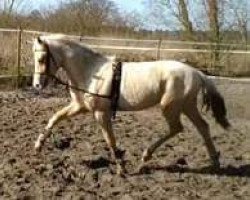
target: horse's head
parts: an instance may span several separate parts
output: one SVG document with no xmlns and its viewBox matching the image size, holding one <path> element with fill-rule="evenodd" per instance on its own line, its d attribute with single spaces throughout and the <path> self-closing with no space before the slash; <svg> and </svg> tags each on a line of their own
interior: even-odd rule
<svg viewBox="0 0 250 200">
<path fill-rule="evenodd" d="M 40 38 L 41 37 L 37 37 L 34 41 L 33 45 L 34 61 L 35 66 L 33 78 L 33 87 L 38 90 L 40 90 L 47 86 L 48 82 L 48 79 L 54 75 L 58 69 L 58 66 L 53 55 L 51 51 L 51 49 L 48 43 Z"/>
</svg>

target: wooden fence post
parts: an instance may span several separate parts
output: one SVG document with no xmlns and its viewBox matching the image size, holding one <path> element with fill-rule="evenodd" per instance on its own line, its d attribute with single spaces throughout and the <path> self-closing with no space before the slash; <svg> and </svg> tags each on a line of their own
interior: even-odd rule
<svg viewBox="0 0 250 200">
<path fill-rule="evenodd" d="M 159 60 L 161 57 L 161 49 L 162 39 L 159 39 L 157 46 L 156 60 Z"/>
<path fill-rule="evenodd" d="M 17 56 L 16 60 L 17 58 L 16 62 L 17 60 L 16 70 L 17 74 L 15 75 L 17 75 L 16 82 L 16 88 L 18 88 L 20 83 L 21 71 L 20 72 L 21 58 L 21 49 L 22 31 L 21 27 L 20 27 L 17 32 Z"/>
</svg>

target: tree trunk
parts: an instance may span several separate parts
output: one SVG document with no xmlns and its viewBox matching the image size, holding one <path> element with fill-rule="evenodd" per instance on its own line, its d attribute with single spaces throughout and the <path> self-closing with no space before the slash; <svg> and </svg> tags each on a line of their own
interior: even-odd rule
<svg viewBox="0 0 250 200">
<path fill-rule="evenodd" d="M 208 13 L 209 21 L 209 25 L 211 36 L 211 40 L 216 43 L 219 43 L 220 39 L 220 27 L 218 17 L 219 13 L 218 8 L 218 4 L 217 0 L 208 0 Z"/>
<path fill-rule="evenodd" d="M 179 8 L 179 16 L 180 14 L 179 18 L 183 26 L 184 30 L 184 37 L 190 40 L 194 40 L 193 27 L 191 22 L 189 18 L 189 15 L 187 5 L 185 0 L 179 0 L 178 4 Z"/>
<path fill-rule="evenodd" d="M 212 44 L 211 47 L 212 52 L 211 53 L 211 65 L 210 67 L 215 69 L 216 68 L 218 67 L 219 57 L 220 57 L 219 52 L 220 35 L 220 31 L 219 16 L 218 1 L 216 0 L 207 0 L 208 10 L 209 27 L 210 33 L 210 40 Z"/>
</svg>

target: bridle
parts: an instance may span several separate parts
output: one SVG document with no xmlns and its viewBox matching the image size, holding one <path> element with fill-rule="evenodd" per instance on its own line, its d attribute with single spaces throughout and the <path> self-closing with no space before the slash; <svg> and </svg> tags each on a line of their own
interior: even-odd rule
<svg viewBox="0 0 250 200">
<path fill-rule="evenodd" d="M 55 75 L 51 73 L 50 68 L 51 70 L 51 61 L 58 69 L 59 67 L 59 66 L 56 60 L 51 52 L 47 43 L 44 43 L 46 49 L 44 50 L 34 50 L 34 52 L 42 52 L 46 53 L 45 68 L 45 72 L 41 73 L 42 72 L 35 72 L 35 74 L 45 75 L 46 76 L 51 78 L 57 82 L 58 84 L 63 85 L 69 88 L 85 93 L 98 97 L 110 99 L 112 98 L 112 95 L 107 95 L 95 93 L 93 93 L 83 88 L 80 88 L 76 86 L 69 84 L 63 81 Z"/>
</svg>

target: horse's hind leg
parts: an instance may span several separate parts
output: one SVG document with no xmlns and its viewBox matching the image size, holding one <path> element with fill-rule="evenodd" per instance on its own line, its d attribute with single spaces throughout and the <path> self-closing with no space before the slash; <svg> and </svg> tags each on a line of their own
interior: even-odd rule
<svg viewBox="0 0 250 200">
<path fill-rule="evenodd" d="M 48 138 L 51 134 L 52 133 L 51 130 L 54 125 L 66 117 L 70 117 L 77 114 L 78 113 L 83 110 L 80 104 L 78 103 L 72 102 L 67 106 L 62 109 L 54 114 L 50 119 L 45 129 L 45 133 L 41 133 L 38 137 L 38 138 L 35 143 L 35 150 L 40 150 L 46 138 Z"/>
<path fill-rule="evenodd" d="M 198 131 L 203 138 L 213 165 L 216 167 L 219 167 L 220 165 L 219 159 L 219 155 L 212 140 L 209 129 L 209 125 L 207 123 L 201 116 L 196 105 L 196 101 L 185 106 L 184 113 L 192 122 L 196 127 Z"/>
<path fill-rule="evenodd" d="M 183 131 L 183 127 L 180 120 L 181 102 L 179 101 L 174 101 L 166 105 L 165 103 L 163 104 L 161 103 L 163 114 L 166 120 L 169 125 L 169 134 L 165 134 L 165 135 L 161 137 L 151 145 L 143 152 L 142 161 L 145 162 L 151 159 L 153 152 L 166 141 L 173 137 L 180 132 Z"/>
</svg>

